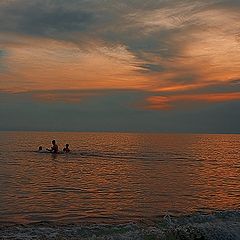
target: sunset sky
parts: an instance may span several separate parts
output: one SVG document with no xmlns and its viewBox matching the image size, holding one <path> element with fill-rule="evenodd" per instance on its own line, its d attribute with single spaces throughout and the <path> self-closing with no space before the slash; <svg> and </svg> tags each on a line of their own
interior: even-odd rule
<svg viewBox="0 0 240 240">
<path fill-rule="evenodd" d="M 162 132 L 240 133 L 240 0 L 134 0 L 0 0 L 0 130 L 102 131 L 139 131 Z"/>
</svg>

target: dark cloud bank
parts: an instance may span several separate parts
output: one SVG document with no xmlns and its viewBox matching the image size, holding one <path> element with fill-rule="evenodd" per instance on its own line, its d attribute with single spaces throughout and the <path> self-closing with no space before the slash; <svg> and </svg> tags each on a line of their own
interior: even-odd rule
<svg viewBox="0 0 240 240">
<path fill-rule="evenodd" d="M 0 130 L 13 130 L 66 131 L 110 131 L 133 132 L 171 132 L 204 133 L 240 133 L 239 118 L 240 120 L 240 102 L 233 102 L 221 103 L 210 105 L 207 104 L 201 105 L 196 108 L 191 107 L 187 109 L 178 108 L 171 111 L 158 111 L 144 110 L 135 106 L 144 97 L 145 93 L 119 91 L 113 93 L 103 94 L 94 98 L 87 99 L 82 103 L 51 102 L 51 103 L 46 102 L 32 101 L 29 94 L 12 95 L 0 93 L 0 111 L 1 115 Z"/>
</svg>

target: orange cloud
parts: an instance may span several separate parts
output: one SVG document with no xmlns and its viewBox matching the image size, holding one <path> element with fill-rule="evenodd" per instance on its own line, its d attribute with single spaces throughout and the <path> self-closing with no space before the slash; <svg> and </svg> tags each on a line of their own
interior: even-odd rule
<svg viewBox="0 0 240 240">
<path fill-rule="evenodd" d="M 240 21 L 238 11 L 234 9 L 206 8 L 202 8 L 205 3 L 199 3 L 199 6 L 191 3 L 177 5 L 172 8 L 159 9 L 152 11 L 141 12 L 131 16 L 132 19 L 136 18 L 136 26 L 142 26 L 144 33 L 150 37 L 163 31 L 163 38 L 170 40 L 163 49 L 156 49 L 156 53 L 146 51 L 142 53 L 146 61 L 157 66 L 161 66 L 163 70 L 158 72 L 151 72 L 152 86 L 151 91 L 161 92 L 176 91 L 183 91 L 207 87 L 208 86 L 228 83 L 235 79 L 239 79 L 240 54 L 239 41 L 239 35 Z M 202 11 L 192 11 L 195 9 L 200 7 Z M 176 53 L 172 53 L 172 49 L 176 49 Z M 164 52 L 164 54 L 156 54 L 159 52 Z M 159 41 L 161 41 L 161 35 L 159 35 Z"/>
<path fill-rule="evenodd" d="M 149 84 L 149 80 L 137 70 L 141 69 L 139 60 L 123 45 L 108 46 L 98 42 L 87 45 L 80 46 L 62 41 L 46 39 L 23 37 L 22 44 L 18 36 L 18 42 L 5 45 L 5 48 L 8 54 L 5 58 L 5 63 L 8 67 L 8 71 L 1 73 L 1 89 L 15 92 L 39 90 L 50 90 L 63 89 L 67 90 L 102 89 L 134 89 L 143 89 Z"/>
<path fill-rule="evenodd" d="M 177 104 L 186 104 L 190 105 L 197 102 L 215 103 L 219 102 L 234 101 L 239 101 L 240 99 L 240 93 L 238 92 L 235 92 L 231 93 L 221 93 L 201 94 L 196 94 L 165 96 L 152 96 L 147 98 L 146 103 L 147 101 L 147 105 L 146 107 L 147 109 L 158 110 L 167 110 L 171 109 Z"/>
<path fill-rule="evenodd" d="M 126 18 L 131 20 L 130 26 L 120 26 L 123 33 L 124 44 L 118 43 L 111 44 L 106 41 L 101 40 L 101 36 L 88 37 L 80 33 L 72 33 L 72 42 L 58 40 L 42 37 L 32 37 L 24 35 L 4 33 L 0 35 L 0 45 L 7 53 L 3 58 L 5 69 L 0 74 L 0 89 L 4 91 L 16 92 L 49 91 L 35 97 L 39 99 L 49 101 L 70 98 L 74 101 L 80 101 L 83 96 L 73 94 L 72 98 L 68 95 L 53 94 L 49 92 L 60 89 L 67 90 L 106 90 L 117 89 L 138 90 L 158 95 L 162 92 L 171 92 L 175 94 L 169 97 L 156 96 L 146 99 L 154 109 L 169 109 L 176 101 L 228 101 L 232 95 L 221 97 L 221 94 L 214 95 L 196 95 L 190 94 L 192 90 L 208 88 L 210 86 L 227 86 L 235 79 L 239 79 L 240 53 L 238 31 L 240 24 L 239 17 L 234 10 L 224 9 L 206 9 L 204 3 L 192 4 L 182 4 L 153 10 L 140 10 L 134 13 L 127 14 Z M 127 47 L 128 39 L 128 31 L 132 31 L 133 42 L 146 36 L 146 42 L 140 42 L 140 49 Z M 159 67 L 160 71 L 151 69 L 150 65 Z M 190 92 L 188 95 L 178 95 L 182 91 Z M 134 32 L 140 29 L 144 30 L 134 36 Z M 147 48 L 152 42 L 157 46 Z M 194 11 L 200 7 L 202 11 Z M 157 44 L 158 38 L 161 44 Z M 165 38 L 163 43 L 161 37 Z"/>
</svg>

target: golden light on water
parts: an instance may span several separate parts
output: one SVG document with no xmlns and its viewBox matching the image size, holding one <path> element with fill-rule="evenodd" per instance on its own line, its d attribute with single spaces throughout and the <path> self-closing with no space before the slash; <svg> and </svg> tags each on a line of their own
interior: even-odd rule
<svg viewBox="0 0 240 240">
<path fill-rule="evenodd" d="M 118 222 L 146 217 L 152 218 L 169 212 L 173 214 L 187 214 L 196 211 L 209 211 L 227 209 L 234 209 L 239 206 L 238 193 L 238 162 L 239 154 L 236 150 L 239 146 L 239 135 L 222 135 L 146 134 L 76 133 L 72 134 L 66 133 L 54 133 L 60 149 L 67 140 L 72 150 L 72 155 L 59 154 L 53 158 L 51 154 L 21 151 L 26 145 L 30 149 L 34 149 L 40 139 L 43 146 L 48 145 L 53 133 L 5 133 L 5 141 L 2 146 L 8 151 L 8 140 L 15 139 L 13 143 L 18 146 L 19 152 L 3 153 L 11 158 L 11 162 L 5 164 L 2 173 L 6 175 L 5 187 L 1 190 L 5 193 L 2 199 L 6 213 L 4 217 L 5 221 L 31 222 L 41 220 L 63 221 Z M 36 136 L 35 140 L 30 136 Z"/>
</svg>

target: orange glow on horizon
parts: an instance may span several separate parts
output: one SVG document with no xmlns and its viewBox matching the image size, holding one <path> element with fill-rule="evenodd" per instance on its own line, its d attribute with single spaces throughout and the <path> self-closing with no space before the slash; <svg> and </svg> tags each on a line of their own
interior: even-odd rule
<svg viewBox="0 0 240 240">
<path fill-rule="evenodd" d="M 152 96 L 148 98 L 147 99 L 147 109 L 164 110 L 172 109 L 175 104 L 189 102 L 187 103 L 192 104 L 194 102 L 207 102 L 207 103 L 232 101 L 236 100 L 240 100 L 240 94 L 239 92 L 236 92 L 232 93 L 221 93 L 201 94 L 194 94 L 170 96 Z"/>
</svg>

